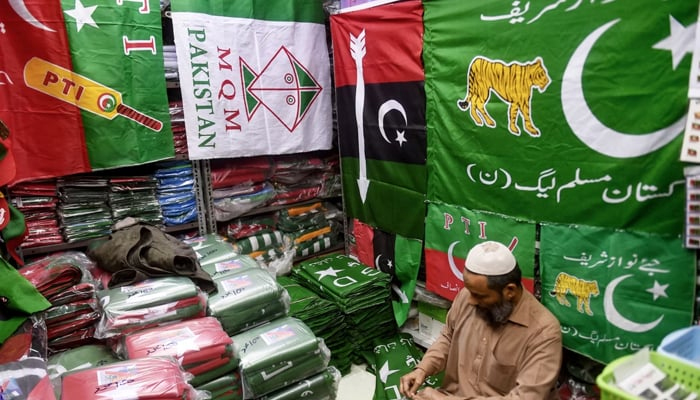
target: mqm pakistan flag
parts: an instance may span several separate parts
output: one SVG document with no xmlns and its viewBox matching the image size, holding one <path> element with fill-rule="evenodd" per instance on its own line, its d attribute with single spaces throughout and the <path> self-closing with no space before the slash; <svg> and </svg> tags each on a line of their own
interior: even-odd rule
<svg viewBox="0 0 700 400">
<path fill-rule="evenodd" d="M 542 303 L 560 320 L 564 346 L 588 357 L 606 363 L 645 347 L 655 348 L 670 332 L 689 326 L 692 322 L 695 299 L 695 252 L 682 248 L 682 241 L 678 237 L 632 232 L 586 226 L 543 224 L 540 233 L 540 262 L 542 286 Z"/>
<path fill-rule="evenodd" d="M 131 1 L 91 0 L 36 0 L 32 1 L 12 0 L 0 2 L 0 49 L 0 118 L 9 128 L 13 142 L 12 151 L 18 168 L 14 182 L 67 175 L 101 169 L 140 164 L 173 157 L 174 153 L 163 67 L 160 2 L 153 0 Z"/>
<path fill-rule="evenodd" d="M 172 15 L 190 159 L 226 158 L 294 153 L 328 149 L 332 147 L 330 58 L 326 40 L 325 15 L 321 0 L 172 0 Z"/>
<path fill-rule="evenodd" d="M 531 0 L 526 2 L 498 0 L 424 0 L 425 55 L 428 150 L 428 198 L 473 209 L 496 212 L 538 222 L 581 223 L 598 226 L 677 235 L 683 231 L 685 193 L 683 167 L 679 159 L 688 104 L 688 83 L 698 15 L 698 1 L 667 1 L 653 0 L 615 1 Z"/>
</svg>

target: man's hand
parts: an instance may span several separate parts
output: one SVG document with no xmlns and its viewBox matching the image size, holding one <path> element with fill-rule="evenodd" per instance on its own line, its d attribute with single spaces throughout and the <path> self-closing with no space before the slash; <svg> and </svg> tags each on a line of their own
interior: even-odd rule
<svg viewBox="0 0 700 400">
<path fill-rule="evenodd" d="M 417 399 L 416 394 L 417 389 L 422 385 L 424 381 L 426 376 L 425 371 L 419 368 L 416 368 L 411 372 L 401 377 L 399 390 L 402 395 L 410 399 Z"/>
<path fill-rule="evenodd" d="M 412 400 L 438 400 L 443 399 L 447 396 L 431 387 L 427 387 L 416 393 Z"/>
</svg>

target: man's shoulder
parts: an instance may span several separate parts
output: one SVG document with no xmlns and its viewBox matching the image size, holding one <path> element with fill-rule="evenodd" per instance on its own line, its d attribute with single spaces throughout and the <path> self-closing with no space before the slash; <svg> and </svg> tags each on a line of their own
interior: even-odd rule
<svg viewBox="0 0 700 400">
<path fill-rule="evenodd" d="M 530 314 L 532 322 L 536 325 L 541 327 L 544 330 L 548 328 L 551 329 L 560 330 L 560 324 L 559 320 L 555 317 L 549 309 L 548 309 L 531 294 L 530 294 L 529 298 L 530 306 Z"/>
</svg>

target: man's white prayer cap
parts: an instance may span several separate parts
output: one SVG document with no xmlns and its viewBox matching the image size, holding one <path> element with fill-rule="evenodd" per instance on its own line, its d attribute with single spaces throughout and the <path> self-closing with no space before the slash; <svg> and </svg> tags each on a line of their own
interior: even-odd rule
<svg viewBox="0 0 700 400">
<path fill-rule="evenodd" d="M 482 275 L 491 276 L 502 275 L 510 272 L 516 267 L 516 260 L 512 253 L 507 247 L 500 243 L 493 241 L 486 241 L 474 246 L 469 252 L 465 261 L 465 268 L 470 272 Z"/>
</svg>

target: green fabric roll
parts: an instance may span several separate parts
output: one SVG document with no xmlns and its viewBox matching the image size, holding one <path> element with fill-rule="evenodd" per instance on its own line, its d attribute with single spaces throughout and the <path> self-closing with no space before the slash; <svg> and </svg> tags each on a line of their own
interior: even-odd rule
<svg viewBox="0 0 700 400">
<path fill-rule="evenodd" d="M 233 258 L 240 254 L 234 250 L 232 243 L 228 242 L 215 242 L 204 247 L 200 247 L 195 250 L 197 254 L 199 262 L 201 266 L 208 265 L 218 262 Z"/>
<path fill-rule="evenodd" d="M 200 264 L 203 270 L 210 274 L 211 277 L 215 279 L 222 275 L 232 272 L 240 272 L 251 269 L 259 269 L 260 267 L 255 260 L 246 255 L 235 255 L 233 257 L 205 264 Z"/>
<path fill-rule="evenodd" d="M 237 371 L 233 373 L 224 375 L 194 387 L 198 390 L 204 390 L 212 392 L 218 390 L 228 388 L 238 388 L 241 384 L 240 380 L 240 376 Z"/>
<path fill-rule="evenodd" d="M 97 294 L 99 300 L 105 311 L 116 312 L 128 310 L 132 310 L 161 305 L 166 303 L 197 296 L 198 292 L 197 288 L 193 282 L 187 277 L 163 277 L 150 279 L 131 285 L 123 286 L 100 291 Z"/>
</svg>

